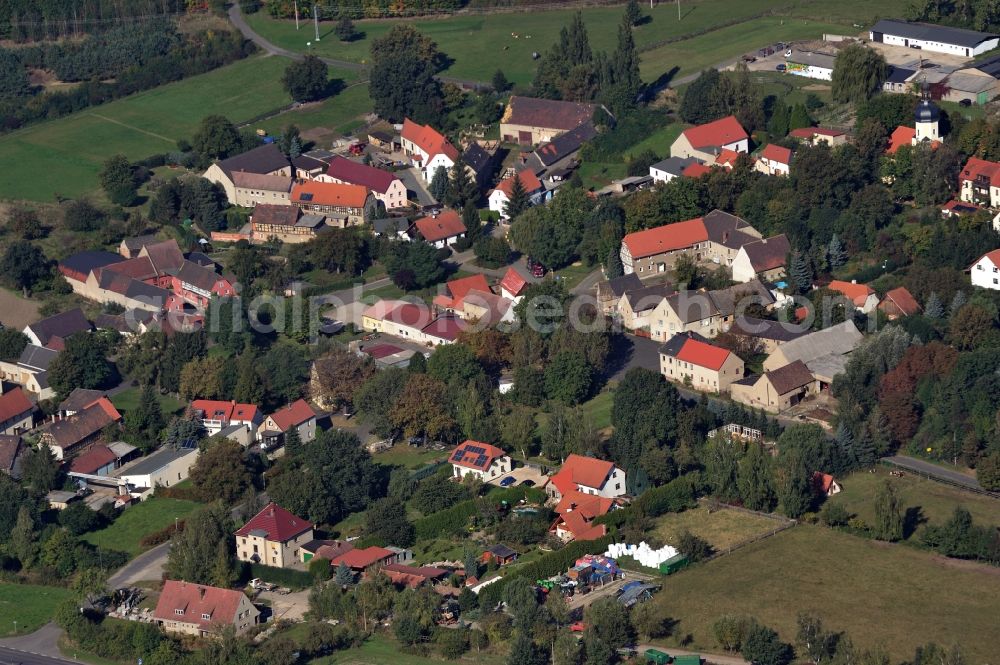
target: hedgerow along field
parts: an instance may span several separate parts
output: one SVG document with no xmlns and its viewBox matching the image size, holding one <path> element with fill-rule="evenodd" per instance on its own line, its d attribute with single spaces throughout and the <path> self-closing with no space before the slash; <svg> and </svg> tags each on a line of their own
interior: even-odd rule
<svg viewBox="0 0 1000 665">
<path fill-rule="evenodd" d="M 254 56 L 214 71 L 169 84 L 103 105 L 89 108 L 65 117 L 33 125 L 0 137 L 0 190 L 0 199 L 55 200 L 57 196 L 71 198 L 91 193 L 98 189 L 98 174 L 102 164 L 109 156 L 119 153 L 136 160 L 155 154 L 176 150 L 176 140 L 191 138 L 203 117 L 220 113 L 235 122 L 242 122 L 289 104 L 291 99 L 282 88 L 280 79 L 290 60 L 275 56 Z M 358 76 L 355 72 L 331 71 L 331 77 L 350 83 Z"/>
<path fill-rule="evenodd" d="M 559 10 L 468 15 L 417 20 L 359 20 L 355 24 L 362 37 L 346 44 L 336 39 L 333 20 L 320 23 L 320 43 L 315 44 L 313 26 L 303 19 L 297 31 L 294 20 L 275 20 L 262 11 L 246 17 L 250 26 L 267 40 L 286 49 L 303 52 L 310 48 L 318 55 L 359 63 L 368 61 L 372 40 L 385 35 L 395 24 L 409 23 L 437 42 L 439 49 L 454 61 L 445 74 L 462 79 L 489 81 L 498 67 L 503 70 L 508 79 L 523 86 L 531 82 L 537 62 L 532 59 L 532 52 L 545 53 L 576 10 Z M 633 32 L 639 49 L 666 39 L 708 31 L 744 19 L 740 33 L 752 33 L 754 49 L 779 39 L 812 38 L 826 32 L 858 32 L 853 23 L 865 24 L 880 16 L 901 15 L 909 2 L 905 0 L 887 0 L 876 4 L 861 0 L 846 0 L 835 7 L 817 0 L 794 3 L 777 3 L 772 0 L 685 0 L 681 4 L 681 21 L 674 2 L 659 2 L 651 11 L 647 2 L 639 2 L 645 16 L 651 18 Z M 740 54 L 744 44 L 733 44 L 728 36 L 690 44 L 690 48 L 679 49 L 688 55 L 668 62 L 659 54 L 643 55 L 644 71 L 660 67 L 649 79 L 653 79 L 677 65 L 686 73 Z M 614 50 L 623 5 L 582 9 L 593 50 Z M 751 18 L 767 12 L 786 16 L 783 30 L 765 30 L 757 26 L 748 26 Z M 801 30 L 823 22 L 822 29 Z"/>
<path fill-rule="evenodd" d="M 712 632 L 712 624 L 723 614 L 750 615 L 778 631 L 784 641 L 795 643 L 797 613 L 810 611 L 822 617 L 826 630 L 845 631 L 857 648 L 871 648 L 882 644 L 894 663 L 912 659 L 916 647 L 931 641 L 949 647 L 957 642 L 968 663 L 988 663 L 995 657 L 996 619 L 1000 610 L 1000 575 L 995 567 L 939 557 L 907 545 L 879 543 L 823 527 L 799 524 L 776 535 L 706 563 L 695 565 L 664 580 L 664 590 L 650 602 L 662 603 L 669 617 L 678 621 L 670 640 L 686 640 L 687 648 L 720 651 Z"/>
</svg>

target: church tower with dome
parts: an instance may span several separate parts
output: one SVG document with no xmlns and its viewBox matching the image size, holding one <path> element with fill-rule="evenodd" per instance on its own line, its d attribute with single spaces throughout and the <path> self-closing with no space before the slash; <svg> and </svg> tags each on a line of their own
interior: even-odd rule
<svg viewBox="0 0 1000 665">
<path fill-rule="evenodd" d="M 940 110 L 926 95 L 917 106 L 915 114 L 915 134 L 913 140 L 913 145 L 926 142 L 940 142 L 939 128 Z"/>
</svg>

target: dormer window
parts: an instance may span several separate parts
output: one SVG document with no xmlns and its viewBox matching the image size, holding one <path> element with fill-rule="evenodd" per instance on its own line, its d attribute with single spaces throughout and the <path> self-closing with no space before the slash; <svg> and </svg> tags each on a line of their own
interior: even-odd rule
<svg viewBox="0 0 1000 665">
<path fill-rule="evenodd" d="M 184 612 L 184 609 L 178 608 L 179 609 L 175 609 L 175 615 L 183 616 Z"/>
<path fill-rule="evenodd" d="M 202 612 L 201 617 L 203 620 L 209 620 L 211 619 L 211 615 L 208 613 L 203 613 Z"/>
</svg>

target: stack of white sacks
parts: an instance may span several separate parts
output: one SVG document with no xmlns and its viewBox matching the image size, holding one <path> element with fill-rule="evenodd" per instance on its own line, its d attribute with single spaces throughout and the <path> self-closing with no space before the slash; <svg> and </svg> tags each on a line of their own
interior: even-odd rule
<svg viewBox="0 0 1000 665">
<path fill-rule="evenodd" d="M 676 556 L 678 552 L 675 548 L 668 545 L 658 549 L 653 549 L 644 541 L 636 545 L 620 543 L 614 543 L 609 546 L 605 556 L 616 559 L 622 556 L 629 556 L 645 567 L 656 568 L 662 563 Z"/>
</svg>

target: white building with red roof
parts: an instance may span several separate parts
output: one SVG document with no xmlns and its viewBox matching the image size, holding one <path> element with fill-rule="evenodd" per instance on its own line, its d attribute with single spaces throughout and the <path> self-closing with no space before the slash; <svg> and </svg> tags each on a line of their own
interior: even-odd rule
<svg viewBox="0 0 1000 665">
<path fill-rule="evenodd" d="M 502 449 L 489 444 L 471 440 L 467 440 L 454 449 L 448 460 L 453 469 L 453 476 L 460 480 L 470 475 L 484 482 L 495 480 L 508 473 L 512 470 L 512 460 Z"/>
<path fill-rule="evenodd" d="M 410 230 L 410 235 L 421 239 L 437 248 L 443 248 L 455 242 L 466 234 L 467 230 L 458 212 L 451 209 L 446 209 L 441 212 L 416 220 Z"/>
<path fill-rule="evenodd" d="M 190 409 L 192 415 L 199 420 L 209 436 L 214 436 L 224 429 L 234 425 L 245 427 L 252 437 L 256 439 L 257 431 L 265 419 L 256 405 L 231 401 L 198 399 L 191 402 Z"/>
<path fill-rule="evenodd" d="M 488 195 L 489 209 L 500 214 L 505 221 L 508 217 L 506 209 L 514 186 L 514 178 L 519 179 L 528 197 L 531 206 L 537 205 L 543 200 L 546 191 L 544 186 L 531 169 L 524 169 L 516 175 L 502 180 Z"/>
<path fill-rule="evenodd" d="M 995 290 L 1000 290 L 1000 255 L 1000 248 L 987 253 L 974 262 L 970 267 L 971 284 L 978 287 Z"/>
<path fill-rule="evenodd" d="M 302 558 L 301 548 L 314 539 L 313 523 L 298 517 L 272 501 L 235 533 L 237 560 L 282 568 L 292 566 Z"/>
<path fill-rule="evenodd" d="M 558 514 L 548 530 L 565 543 L 575 540 L 592 540 L 600 538 L 607 534 L 607 527 L 602 524 L 593 524 L 594 519 L 609 512 L 617 504 L 614 499 L 573 491 L 563 494 L 553 511 Z"/>
<path fill-rule="evenodd" d="M 166 580 L 152 618 L 167 632 L 204 637 L 214 636 L 227 627 L 232 627 L 237 634 L 245 633 L 258 623 L 260 612 L 242 591 L 189 583 L 175 580 Z"/>
<path fill-rule="evenodd" d="M 820 127 L 795 128 L 789 132 L 788 136 L 801 140 L 813 146 L 819 145 L 824 143 L 831 147 L 843 144 L 847 142 L 847 135 L 844 131 Z"/>
<path fill-rule="evenodd" d="M 28 398 L 24 391 L 19 385 L 0 395 L 0 435 L 19 435 L 33 428 L 33 422 L 35 406 Z"/>
<path fill-rule="evenodd" d="M 515 270 L 514 267 L 509 267 L 501 280 L 500 285 L 501 295 L 511 301 L 515 304 L 519 303 L 529 285 L 528 280 Z"/>
<path fill-rule="evenodd" d="M 767 175 L 771 175 L 788 176 L 790 172 L 790 167 L 792 156 L 792 151 L 788 148 L 774 144 L 768 144 L 759 152 L 755 165 L 756 170 Z"/>
<path fill-rule="evenodd" d="M 395 174 L 336 155 L 330 162 L 325 175 L 318 176 L 315 180 L 355 185 L 366 187 L 376 199 L 382 202 L 387 210 L 405 207 L 407 203 L 407 188 Z"/>
<path fill-rule="evenodd" d="M 721 393 L 728 392 L 731 384 L 744 378 L 745 367 L 743 360 L 727 349 L 710 344 L 701 336 L 695 333 L 685 333 L 675 335 L 660 347 L 660 364 L 661 374 L 669 380 L 680 382 L 698 391 Z"/>
<path fill-rule="evenodd" d="M 440 165 L 449 170 L 460 158 L 460 154 L 457 148 L 440 133 L 428 125 L 421 125 L 405 118 L 401 134 L 401 142 L 403 151 L 420 171 L 423 178 L 429 183 L 432 179 L 435 171 Z"/>
<path fill-rule="evenodd" d="M 569 454 L 559 471 L 551 477 L 545 489 L 550 498 L 561 501 L 565 497 L 577 493 L 608 498 L 614 498 L 626 495 L 626 472 L 609 461 L 573 454 Z"/>
<path fill-rule="evenodd" d="M 671 157 L 692 157 L 707 163 L 714 163 L 721 152 L 728 149 L 736 153 L 745 153 L 749 151 L 749 135 L 736 118 L 731 115 L 715 121 L 684 130 L 671 146 L 670 151 Z"/>
<path fill-rule="evenodd" d="M 284 441 L 288 433 L 293 429 L 297 429 L 301 443 L 307 443 L 315 439 L 316 435 L 317 417 L 312 407 L 302 398 L 283 407 L 265 419 L 260 430 L 260 438 L 263 442 L 265 448 L 275 447 Z"/>
<path fill-rule="evenodd" d="M 959 175 L 959 181 L 960 199 L 965 202 L 993 207 L 1000 207 L 1000 163 L 986 160 L 974 156 L 969 158 Z"/>
</svg>

